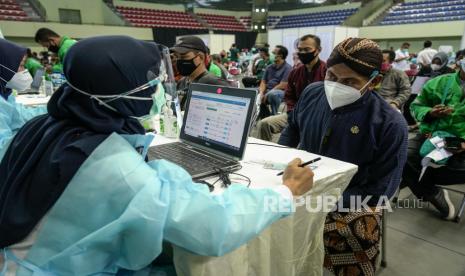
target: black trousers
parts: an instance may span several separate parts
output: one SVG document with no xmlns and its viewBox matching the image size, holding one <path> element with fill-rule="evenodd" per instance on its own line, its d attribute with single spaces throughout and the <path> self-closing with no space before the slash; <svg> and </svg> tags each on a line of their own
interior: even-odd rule
<svg viewBox="0 0 465 276">
<path fill-rule="evenodd" d="M 404 106 L 403 113 L 404 117 L 406 120 L 409 126 L 414 125 L 417 123 L 416 121 L 411 114 L 410 106 L 412 102 L 416 99 L 417 95 L 415 94 L 411 94 Z"/>
<path fill-rule="evenodd" d="M 435 185 L 446 185 L 465 184 L 465 168 L 460 170 L 460 164 L 452 166 L 447 166 L 434 169 L 434 168 L 428 168 L 420 181 L 418 181 L 422 169 L 421 162 L 422 157 L 418 154 L 421 147 L 426 138 L 423 134 L 418 134 L 414 138 L 409 140 L 408 149 L 408 159 L 403 172 L 402 181 L 403 187 L 407 186 L 410 188 L 417 198 L 428 200 L 438 193 L 440 189 Z M 460 163 L 464 160 L 465 153 L 453 156 L 449 161 L 449 164 L 453 163 L 454 164 Z M 463 163 L 461 167 L 465 167 Z"/>
<path fill-rule="evenodd" d="M 244 77 L 242 80 L 243 85 L 247 88 L 254 87 L 258 87 L 260 83 L 261 80 L 255 77 Z"/>
</svg>

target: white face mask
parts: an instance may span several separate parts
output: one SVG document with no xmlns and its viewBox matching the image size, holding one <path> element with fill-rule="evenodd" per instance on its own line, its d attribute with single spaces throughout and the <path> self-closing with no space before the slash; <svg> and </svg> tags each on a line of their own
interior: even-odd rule
<svg viewBox="0 0 465 276">
<path fill-rule="evenodd" d="M 464 71 L 465 73 L 465 58 L 459 61 L 459 62 L 462 69 L 462 71 Z"/>
<path fill-rule="evenodd" d="M 441 69 L 441 66 L 436 64 L 432 64 L 431 67 L 431 68 L 433 71 L 437 71 Z"/>
<path fill-rule="evenodd" d="M 345 106 L 354 103 L 362 97 L 361 91 L 363 91 L 368 84 L 377 76 L 377 74 L 369 80 L 360 90 L 358 90 L 350 86 L 344 85 L 336 82 L 325 80 L 324 83 L 325 92 L 330 108 L 333 110 L 339 107 Z"/>
<path fill-rule="evenodd" d="M 6 87 L 9 88 L 14 89 L 18 91 L 24 91 L 27 89 L 29 89 L 33 81 L 33 79 L 27 69 L 26 70 L 19 72 L 15 73 L 15 74 L 10 81 L 6 83 Z"/>
<path fill-rule="evenodd" d="M 27 69 L 23 71 L 19 72 L 14 71 L 11 69 L 1 64 L 0 65 L 0 66 L 15 74 L 14 75 L 10 81 L 6 81 L 6 80 L 0 77 L 0 79 L 4 81 L 6 84 L 6 88 L 14 89 L 18 91 L 23 91 L 29 88 L 32 83 L 33 80 Z"/>
</svg>

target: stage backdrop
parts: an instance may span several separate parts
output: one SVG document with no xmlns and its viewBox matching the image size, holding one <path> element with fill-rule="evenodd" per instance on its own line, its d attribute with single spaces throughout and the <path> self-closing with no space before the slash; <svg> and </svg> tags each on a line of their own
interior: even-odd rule
<svg viewBox="0 0 465 276">
<path fill-rule="evenodd" d="M 179 28 L 153 28 L 154 41 L 158 43 L 162 44 L 168 47 L 172 47 L 176 42 L 176 38 L 179 37 L 189 35 L 199 35 L 202 39 L 206 39 L 206 34 L 209 34 L 209 31 L 205 29 L 203 30 L 181 29 Z M 211 53 L 219 53 L 219 51 L 224 50 L 228 51 L 232 43 L 236 43 L 237 48 L 242 49 L 244 48 L 251 49 L 255 44 L 258 33 L 254 32 L 242 32 L 220 31 L 213 31 L 213 34 L 230 35 L 234 35 L 234 41 L 227 36 L 223 36 L 227 40 L 222 40 L 222 44 L 227 43 L 230 44 L 226 46 L 222 45 L 222 49 L 218 51 L 214 51 L 211 48 Z M 218 42 L 218 37 L 215 37 L 215 42 Z M 209 39 L 209 43 L 214 42 Z M 208 47 L 214 47 L 213 44 Z"/>
<path fill-rule="evenodd" d="M 153 28 L 153 33 L 154 41 L 160 44 L 162 44 L 168 47 L 169 48 L 173 46 L 176 42 L 176 37 L 188 35 L 197 35 L 208 34 L 208 30 L 207 29 L 199 30 L 190 29 L 170 28 Z"/>
<path fill-rule="evenodd" d="M 221 31 L 217 30 L 219 31 L 214 31 L 214 34 L 230 34 L 235 36 L 235 42 L 238 49 L 250 49 L 255 45 L 258 33 L 256 32 L 237 32 L 225 31 Z M 228 49 L 224 49 L 226 50 L 230 49 L 229 48 L 229 46 Z"/>
<path fill-rule="evenodd" d="M 218 54 L 223 50 L 228 51 L 233 43 L 235 43 L 235 36 L 233 35 L 221 34 L 197 34 L 194 36 L 196 36 L 202 39 L 206 45 L 210 48 L 210 53 L 213 54 Z M 178 41 L 182 36 L 177 36 L 175 41 Z"/>
</svg>

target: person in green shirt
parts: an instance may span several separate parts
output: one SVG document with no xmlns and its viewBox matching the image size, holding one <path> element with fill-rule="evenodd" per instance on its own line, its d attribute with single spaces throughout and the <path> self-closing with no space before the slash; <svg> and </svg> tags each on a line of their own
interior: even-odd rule
<svg viewBox="0 0 465 276">
<path fill-rule="evenodd" d="M 414 138 L 409 140 L 408 153 L 408 160 L 403 173 L 403 186 L 407 185 L 418 198 L 431 202 L 440 212 L 442 217 L 447 220 L 453 219 L 455 215 L 455 208 L 450 199 L 447 190 L 441 189 L 435 185 L 446 185 L 463 184 L 465 180 L 465 56 L 457 59 L 460 68 L 460 72 L 438 76 L 428 81 L 423 88 L 421 93 L 411 105 L 410 108 L 413 116 L 420 124 L 420 133 Z M 454 154 L 448 160 L 445 166 L 438 168 L 428 167 L 420 178 L 422 168 L 420 150 L 425 140 L 431 137 L 432 133 L 438 131 L 444 131 L 460 139 L 454 147 L 446 144 L 446 149 Z"/>
<path fill-rule="evenodd" d="M 221 78 L 221 70 L 212 60 L 209 67 L 209 72 L 216 76 Z"/>
<path fill-rule="evenodd" d="M 239 60 L 239 52 L 240 52 L 238 48 L 237 48 L 235 43 L 233 44 L 232 45 L 230 49 L 230 61 L 234 62 L 238 62 Z"/>
<path fill-rule="evenodd" d="M 61 73 L 62 71 L 62 64 L 61 64 L 57 54 L 53 53 L 50 56 L 50 63 L 48 67 L 49 70 L 47 71 L 50 71 L 50 74 L 55 73 Z"/>
<path fill-rule="evenodd" d="M 227 54 L 225 50 L 222 50 L 220 54 L 221 58 L 221 63 L 225 66 L 227 66 L 229 63 L 229 58 L 228 60 Z"/>
<path fill-rule="evenodd" d="M 35 35 L 35 41 L 42 46 L 46 48 L 53 53 L 57 53 L 59 58 L 61 72 L 62 70 L 62 65 L 65 57 L 68 51 L 77 41 L 66 36 L 60 36 L 55 32 L 47 28 L 40 28 Z"/>
<path fill-rule="evenodd" d="M 210 72 L 216 76 L 222 79 L 226 80 L 229 78 L 227 78 L 229 73 L 226 69 L 222 64 L 220 55 L 216 54 L 215 54 L 211 56 L 211 62 L 210 66 L 209 71 Z"/>
<path fill-rule="evenodd" d="M 33 57 L 31 49 L 27 49 L 26 56 L 27 54 L 26 61 L 24 67 L 28 70 L 33 78 L 37 70 L 43 68 L 43 67 L 39 61 L 35 58 Z"/>
<path fill-rule="evenodd" d="M 261 58 L 257 63 L 253 65 L 253 74 L 256 75 L 258 80 L 264 79 L 263 78 L 263 76 L 267 67 L 272 64 L 272 62 L 270 58 L 270 55 L 267 48 L 263 48 L 259 50 L 259 53 Z"/>
<path fill-rule="evenodd" d="M 247 76 L 242 79 L 242 81 L 245 87 L 258 87 L 262 79 L 267 67 L 272 64 L 273 64 L 270 58 L 270 55 L 268 51 L 268 48 L 263 48 L 259 49 L 259 57 L 258 57 L 252 61 L 252 72 L 253 76 Z"/>
<path fill-rule="evenodd" d="M 272 51 L 270 54 L 270 57 L 271 63 L 274 63 L 275 57 Z M 265 49 L 266 47 L 267 51 L 269 51 L 270 47 L 271 46 L 267 43 L 265 43 L 264 46 Z"/>
</svg>

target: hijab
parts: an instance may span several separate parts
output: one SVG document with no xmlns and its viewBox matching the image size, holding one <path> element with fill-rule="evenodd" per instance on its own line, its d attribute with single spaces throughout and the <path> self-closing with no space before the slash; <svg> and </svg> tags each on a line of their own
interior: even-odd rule
<svg viewBox="0 0 465 276">
<path fill-rule="evenodd" d="M 145 134 L 144 129 L 135 117 L 139 117 L 149 113 L 152 102 L 119 98 L 109 103 L 117 112 L 113 111 L 86 95 L 79 93 L 65 83 L 53 95 L 48 104 L 48 114 L 36 117 L 24 125 L 15 136 L 0 164 L 0 248 L 14 244 L 24 239 L 57 201 L 74 175 L 82 164 L 98 145 L 114 132 L 121 134 Z M 104 36 L 82 40 L 71 47 L 64 60 L 64 73 L 66 78 L 73 86 L 90 94 L 107 95 L 120 94 L 147 83 L 148 72 L 159 74 L 154 68 L 160 68 L 161 58 L 158 46 L 154 43 L 141 41 L 124 36 Z M 133 94 L 134 96 L 149 97 L 154 93 L 154 89 L 150 88 Z"/>
<path fill-rule="evenodd" d="M 6 82 L 10 81 L 11 79 L 17 71 L 22 60 L 26 53 L 26 49 L 7 40 L 0 38 L 0 64 L 4 66 L 0 66 L 0 97 L 3 97 L 6 101 L 11 93 L 11 89 L 6 88 Z M 5 68 L 6 67 L 12 70 L 12 71 Z"/>
<path fill-rule="evenodd" d="M 431 70 L 431 78 L 447 73 L 448 58 L 448 56 L 446 53 L 442 52 L 438 52 L 438 53 L 434 55 L 432 60 L 437 59 L 438 59 L 441 61 L 441 65 L 440 69 L 435 71 Z"/>
</svg>

